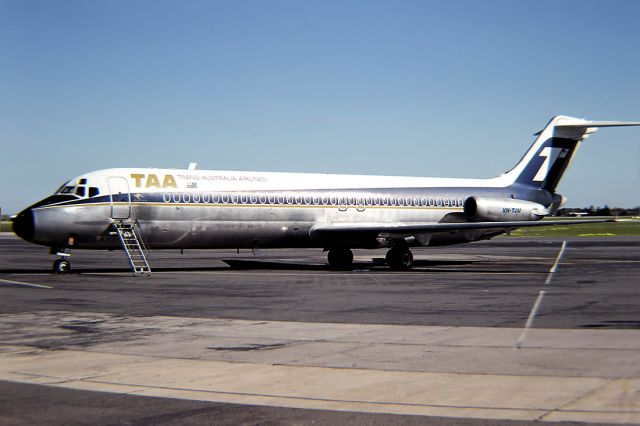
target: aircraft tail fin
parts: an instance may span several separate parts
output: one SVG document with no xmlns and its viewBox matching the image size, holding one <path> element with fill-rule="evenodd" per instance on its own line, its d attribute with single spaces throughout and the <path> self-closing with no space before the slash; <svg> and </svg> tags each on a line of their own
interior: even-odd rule
<svg viewBox="0 0 640 426">
<path fill-rule="evenodd" d="M 640 126 L 640 122 L 591 121 L 565 116 L 556 116 L 549 121 L 545 128 L 536 134 L 537 138 L 516 166 L 505 174 L 511 182 L 539 188 L 554 192 L 560 180 L 582 140 L 586 139 L 588 135 L 595 132 L 602 127 Z"/>
</svg>

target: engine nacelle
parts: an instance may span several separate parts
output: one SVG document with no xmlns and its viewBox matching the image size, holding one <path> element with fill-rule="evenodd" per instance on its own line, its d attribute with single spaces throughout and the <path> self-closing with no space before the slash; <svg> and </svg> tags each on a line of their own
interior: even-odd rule
<svg viewBox="0 0 640 426">
<path fill-rule="evenodd" d="M 529 201 L 507 198 L 498 198 L 473 196 L 466 199 L 464 205 L 464 213 L 467 219 L 475 221 L 510 221 L 537 220 L 549 214 L 549 210 L 540 204 Z"/>
</svg>

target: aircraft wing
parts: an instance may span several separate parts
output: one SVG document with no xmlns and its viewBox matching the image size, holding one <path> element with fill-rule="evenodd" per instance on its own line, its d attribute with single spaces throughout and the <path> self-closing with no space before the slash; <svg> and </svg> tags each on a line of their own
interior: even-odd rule
<svg viewBox="0 0 640 426">
<path fill-rule="evenodd" d="M 573 225 L 608 222 L 615 222 L 611 219 L 594 219 L 592 220 L 558 220 L 524 221 L 482 222 L 438 223 L 345 223 L 337 222 L 314 225 L 311 229 L 311 234 L 326 237 L 338 237 L 342 235 L 367 234 L 376 234 L 381 237 L 404 237 L 419 234 L 425 234 L 471 230 L 496 229 L 512 229 L 524 227 Z"/>
</svg>

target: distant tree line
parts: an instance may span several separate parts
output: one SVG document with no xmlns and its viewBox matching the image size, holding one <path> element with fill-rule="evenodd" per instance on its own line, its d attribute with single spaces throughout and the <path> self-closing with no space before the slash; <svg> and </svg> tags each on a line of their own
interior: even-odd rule
<svg viewBox="0 0 640 426">
<path fill-rule="evenodd" d="M 640 206 L 633 208 L 610 207 L 606 205 L 602 207 L 596 207 L 592 205 L 591 206 L 582 208 L 562 208 L 557 211 L 556 216 L 573 216 L 577 215 L 584 216 L 640 216 Z"/>
</svg>

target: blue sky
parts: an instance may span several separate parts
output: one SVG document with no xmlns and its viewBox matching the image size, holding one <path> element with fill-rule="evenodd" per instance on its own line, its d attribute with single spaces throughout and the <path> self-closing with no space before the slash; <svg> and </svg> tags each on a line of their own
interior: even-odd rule
<svg viewBox="0 0 640 426">
<path fill-rule="evenodd" d="M 0 207 L 11 214 L 54 191 L 64 181 L 83 172 L 109 167 L 150 166 L 180 168 L 195 160 L 202 169 L 283 171 L 461 177 L 492 177 L 510 168 L 530 144 L 533 136 L 553 115 L 562 114 L 597 120 L 640 120 L 640 1 L 284 1 L 170 1 L 0 0 Z M 574 205 L 640 206 L 640 129 L 603 129 L 584 143 L 558 190 Z"/>
</svg>

